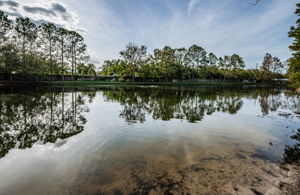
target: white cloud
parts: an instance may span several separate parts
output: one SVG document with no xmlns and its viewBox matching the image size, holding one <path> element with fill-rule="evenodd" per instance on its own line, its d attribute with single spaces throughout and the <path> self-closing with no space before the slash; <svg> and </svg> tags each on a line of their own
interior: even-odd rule
<svg viewBox="0 0 300 195">
<path fill-rule="evenodd" d="M 18 7 L 19 14 L 25 14 L 36 19 L 42 19 L 61 24 L 69 28 L 86 29 L 87 33 L 84 36 L 91 54 L 95 61 L 103 62 L 104 59 L 109 59 L 119 57 L 119 51 L 123 49 L 128 42 L 134 42 L 138 44 L 144 44 L 148 46 L 150 51 L 155 48 L 159 48 L 165 45 L 169 45 L 173 47 L 187 47 L 193 44 L 198 44 L 205 48 L 208 52 L 213 52 L 219 56 L 235 53 L 239 54 L 244 57 L 248 67 L 254 67 L 256 62 L 260 63 L 265 53 L 268 52 L 283 59 L 289 58 L 290 54 L 288 47 L 290 40 L 286 37 L 290 26 L 295 22 L 294 12 L 296 1 L 276 0 L 272 0 L 264 1 L 257 6 L 251 6 L 247 0 L 240 1 L 238 0 L 213 0 L 209 1 L 201 0 L 166 0 L 162 1 L 158 0 L 141 1 L 135 0 L 113 0 L 87 0 L 83 1 L 75 0 L 48 1 L 28 0 L 18 0 L 17 2 L 23 5 L 40 7 L 50 9 L 52 3 L 59 3 L 65 6 L 72 20 L 68 21 L 61 20 L 61 16 L 46 15 L 39 13 L 32 14 L 26 13 Z"/>
<path fill-rule="evenodd" d="M 36 23 L 49 22 L 53 23 L 57 25 L 62 26 L 70 30 L 74 30 L 82 32 L 86 31 L 80 26 L 78 16 L 74 11 L 68 10 L 66 5 L 54 0 L 43 1 L 21 0 L 10 1 L 19 5 L 17 6 L 12 6 L 6 3 L 3 5 L 1 5 L 1 9 L 7 13 L 12 20 L 19 16 L 28 17 L 36 22 Z M 1 2 L 7 2 L 6 0 Z"/>
</svg>

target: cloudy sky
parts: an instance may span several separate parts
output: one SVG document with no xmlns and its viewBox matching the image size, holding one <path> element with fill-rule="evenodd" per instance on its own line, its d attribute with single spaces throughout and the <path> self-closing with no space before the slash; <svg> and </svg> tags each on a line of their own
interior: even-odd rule
<svg viewBox="0 0 300 195">
<path fill-rule="evenodd" d="M 123 49 L 127 43 L 132 42 L 148 46 L 149 51 L 168 45 L 174 47 L 188 47 L 193 44 L 197 44 L 203 47 L 208 51 L 220 56 L 236 53 L 244 57 L 248 68 L 254 68 L 256 63 L 261 63 L 264 54 L 268 52 L 285 60 L 289 57 L 290 53 L 288 46 L 292 41 L 286 36 L 290 26 L 294 24 L 296 19 L 294 12 L 297 0 L 264 0 L 256 6 L 249 5 L 253 0 L 133 0 L 0 0 L 0 9 L 8 14 L 12 18 L 19 16 L 26 16 L 39 23 L 47 21 L 81 32 L 85 38 L 90 54 L 94 60 L 101 62 L 106 59 L 119 57 L 119 51 Z"/>
</svg>

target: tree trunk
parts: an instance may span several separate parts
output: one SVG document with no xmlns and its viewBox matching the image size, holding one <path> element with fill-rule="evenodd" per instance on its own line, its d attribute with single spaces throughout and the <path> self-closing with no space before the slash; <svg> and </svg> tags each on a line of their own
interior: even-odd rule
<svg viewBox="0 0 300 195">
<path fill-rule="evenodd" d="M 22 58 L 23 62 L 23 69 L 22 80 L 24 80 L 24 73 L 26 68 L 24 67 L 26 67 L 25 56 L 25 36 L 23 36 L 22 50 L 23 56 L 23 60 Z"/>
<path fill-rule="evenodd" d="M 76 50 L 74 49 L 75 50 L 74 57 L 74 66 L 75 74 L 77 74 L 76 68 L 77 68 L 76 54 Z"/>
<path fill-rule="evenodd" d="M 64 48 L 64 43 L 62 43 L 61 55 L 62 69 L 62 81 L 64 81 L 64 51 L 63 46 Z"/>
<path fill-rule="evenodd" d="M 62 94 L 62 132 L 64 132 L 65 123 L 64 110 L 64 89 L 63 87 Z"/>
<path fill-rule="evenodd" d="M 26 66 L 25 62 L 26 64 L 25 59 L 25 35 L 23 38 L 22 48 L 23 58 L 23 68 L 25 72 L 25 66 Z"/>
<path fill-rule="evenodd" d="M 52 55 L 52 42 L 50 39 L 50 49 L 49 47 L 50 51 L 50 59 L 51 73 L 51 81 L 53 81 L 53 68 Z"/>
<path fill-rule="evenodd" d="M 72 80 L 74 80 L 73 75 L 74 77 L 74 46 L 72 46 L 71 51 L 71 67 L 72 65 L 71 69 L 73 70 L 71 70 L 72 76 Z"/>
</svg>

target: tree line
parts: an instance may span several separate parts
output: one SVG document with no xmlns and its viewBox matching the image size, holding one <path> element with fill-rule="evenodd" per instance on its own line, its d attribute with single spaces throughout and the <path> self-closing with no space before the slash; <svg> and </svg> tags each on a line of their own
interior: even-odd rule
<svg viewBox="0 0 300 195">
<path fill-rule="evenodd" d="M 245 80 L 253 80 L 264 81 L 285 78 L 284 71 L 286 63 L 268 53 L 265 56 L 260 66 L 255 69 L 245 69 L 245 64 L 243 58 L 237 54 L 227 55 L 222 57 L 218 57 L 213 53 L 209 53 L 202 47 L 197 45 L 193 45 L 188 48 L 173 48 L 166 46 L 161 49 L 154 49 L 152 53 L 147 53 L 147 47 L 143 45 L 139 46 L 133 43 L 129 43 L 123 51 L 120 51 L 120 58 L 105 61 L 99 74 L 103 76 L 116 76 L 122 79 L 133 80 L 140 78 L 144 80 L 152 80 L 167 81 L 171 79 L 186 80 L 200 79 Z M 4 12 L 0 11 L 0 73 L 9 74 L 31 75 L 34 77 L 39 77 L 43 75 L 61 75 L 63 81 L 65 75 L 97 75 L 95 65 L 89 62 L 89 57 L 86 51 L 88 46 L 84 43 L 84 39 L 78 32 L 69 30 L 55 25 L 51 23 L 36 24 L 28 18 L 24 17 L 19 17 L 14 21 L 10 20 Z M 294 51 L 293 56 L 288 62 L 289 67 L 288 74 L 290 81 L 299 82 L 299 61 L 299 21 L 297 21 L 297 27 L 292 27 L 288 35 L 295 38 L 293 45 L 289 47 Z M 300 14 L 300 8 L 297 8 L 296 14 Z M 300 7 L 298 3 L 296 7 Z"/>
<path fill-rule="evenodd" d="M 89 57 L 86 52 L 87 46 L 84 42 L 84 38 L 77 32 L 60 27 L 51 23 L 42 23 L 41 25 L 37 25 L 27 17 L 18 17 L 15 22 L 9 19 L 8 16 L 4 12 L 0 11 L 0 73 L 5 73 L 10 75 L 14 74 L 31 75 L 35 76 L 46 75 L 62 75 L 62 80 L 64 80 L 64 75 L 72 75 L 76 74 L 87 75 L 96 75 L 95 66 L 89 62 Z"/>
<path fill-rule="evenodd" d="M 162 49 L 156 49 L 150 54 L 147 53 L 147 47 L 144 45 L 139 46 L 133 43 L 129 43 L 123 51 L 120 51 L 121 58 L 105 61 L 100 75 L 109 76 L 117 76 L 123 78 L 129 78 L 134 81 L 137 77 L 145 79 L 166 81 L 170 79 L 182 79 L 186 80 L 197 79 L 220 79 L 224 80 L 229 79 L 252 80 L 271 80 L 285 77 L 282 73 L 285 63 L 281 62 L 279 58 L 273 57 L 267 53 L 260 68 L 248 70 L 244 70 L 245 63 L 242 57 L 237 54 L 227 55 L 223 57 L 218 57 L 213 53 L 209 53 L 202 47 L 197 45 L 193 45 L 188 48 L 171 48 L 170 46 L 166 46 Z"/>
</svg>

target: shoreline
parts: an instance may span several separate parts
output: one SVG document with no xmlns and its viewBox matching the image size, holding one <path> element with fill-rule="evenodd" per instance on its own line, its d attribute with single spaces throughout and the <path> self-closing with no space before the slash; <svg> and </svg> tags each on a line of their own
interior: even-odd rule
<svg viewBox="0 0 300 195">
<path fill-rule="evenodd" d="M 148 86 L 152 85 L 163 86 L 189 85 L 193 86 L 210 85 L 220 86 L 229 85 L 246 85 L 261 86 L 266 85 L 271 86 L 273 85 L 288 86 L 288 83 L 279 83 L 265 82 L 259 83 L 249 82 L 245 83 L 237 82 L 187 82 L 138 82 L 106 81 L 51 81 L 42 81 L 38 82 L 32 81 L 0 81 L 0 87 L 15 86 L 89 86 L 94 85 L 92 86 L 99 85 L 141 85 Z"/>
</svg>

